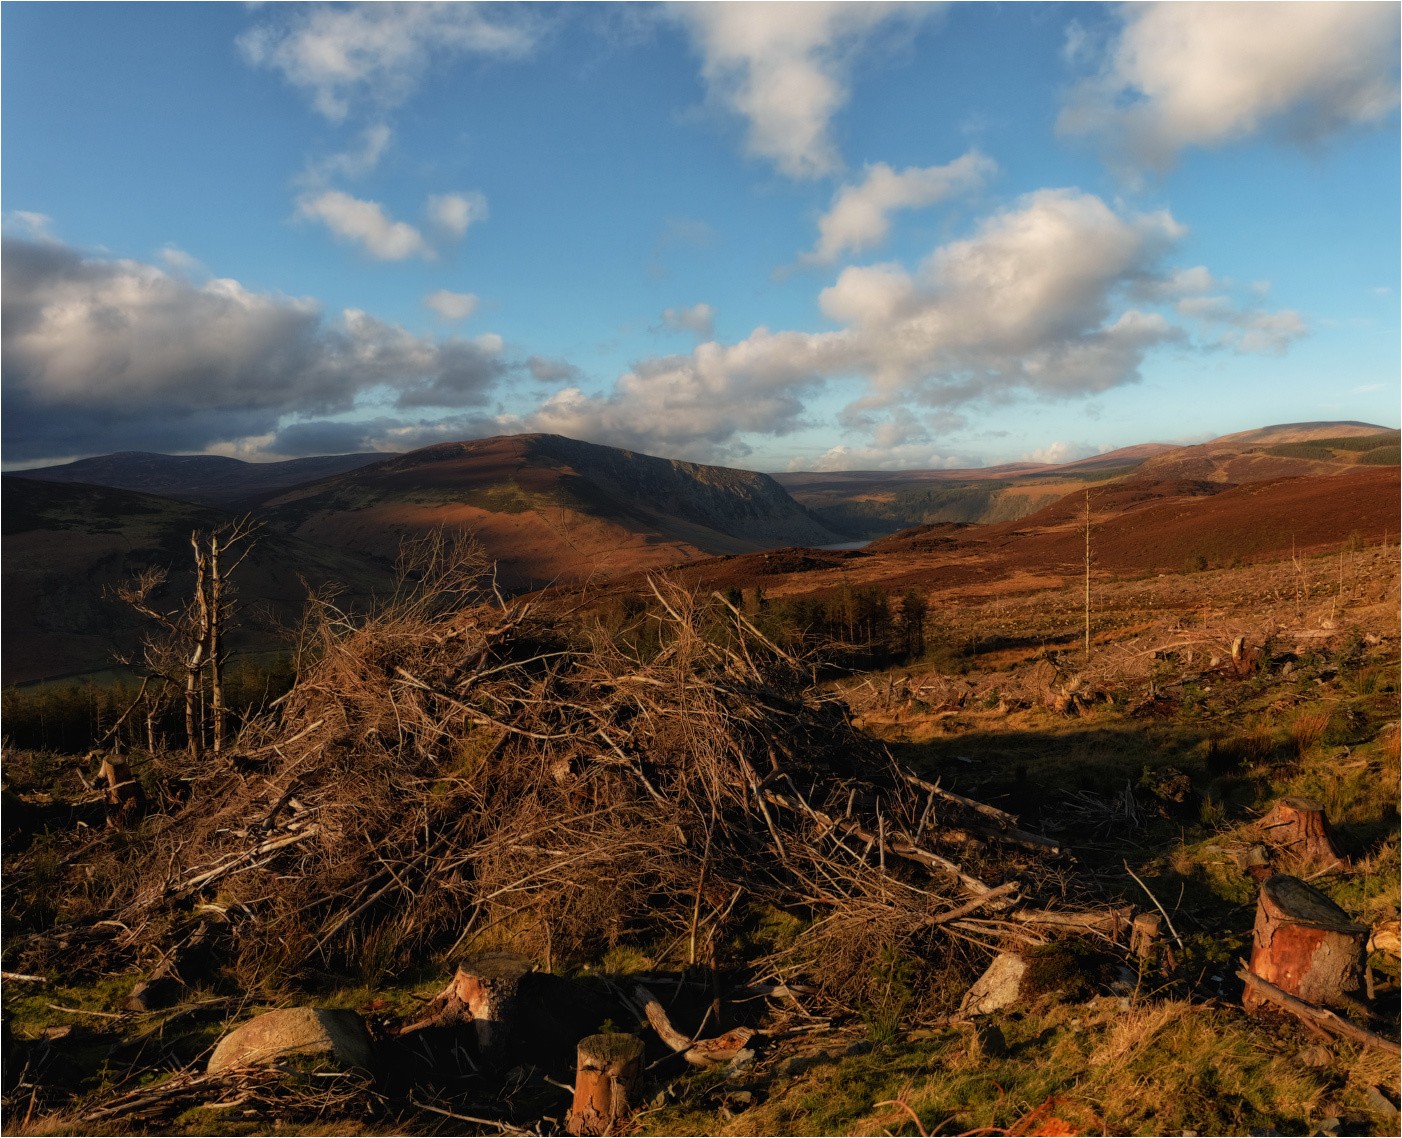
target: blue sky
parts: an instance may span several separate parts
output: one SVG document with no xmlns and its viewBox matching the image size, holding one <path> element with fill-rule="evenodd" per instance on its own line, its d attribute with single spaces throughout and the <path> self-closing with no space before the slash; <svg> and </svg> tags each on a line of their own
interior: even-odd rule
<svg viewBox="0 0 1402 1138">
<path fill-rule="evenodd" d="M 1393 4 L 1184 4 L 300 5 L 10 4 L 3 7 L 4 461 L 9 468 L 136 448 L 271 459 L 543 429 L 674 457 L 767 469 L 971 466 L 1025 458 L 1064 460 L 1142 441 L 1189 441 L 1277 422 L 1329 419 L 1398 423 L 1398 7 Z"/>
</svg>

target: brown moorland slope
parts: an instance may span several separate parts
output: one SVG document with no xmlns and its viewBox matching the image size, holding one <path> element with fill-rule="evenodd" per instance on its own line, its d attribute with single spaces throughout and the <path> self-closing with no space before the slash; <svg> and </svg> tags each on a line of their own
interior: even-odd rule
<svg viewBox="0 0 1402 1138">
<path fill-rule="evenodd" d="M 1019 520 L 1055 503 L 1063 495 L 1115 478 L 1189 479 L 1234 484 L 1282 477 L 1341 474 L 1362 465 L 1398 465 L 1398 431 L 1354 420 L 1276 425 L 1223 436 L 1191 447 L 1148 442 L 1060 465 L 1021 462 L 986 468 L 947 470 L 795 472 L 775 476 L 797 499 L 829 523 L 869 538 L 883 536 L 912 526 L 954 522 L 994 523 Z"/>
<path fill-rule="evenodd" d="M 770 596 L 824 593 L 845 584 L 879 586 L 893 592 L 912 588 L 936 592 L 940 597 L 1015 594 L 1055 587 L 1084 572 L 1084 506 L 1090 498 L 1093 573 L 1099 576 L 1129 576 L 1262 561 L 1336 548 L 1350 540 L 1371 545 L 1397 536 L 1399 525 L 1398 468 L 1359 467 L 1335 477 L 1284 478 L 1232 487 L 1204 480 L 1138 479 L 1106 484 L 1062 497 L 1056 504 L 1018 521 L 991 525 L 940 525 L 921 527 L 872 543 L 862 550 L 816 551 L 794 549 L 708 560 L 681 569 L 681 577 L 699 588 L 760 587 Z"/>
<path fill-rule="evenodd" d="M 265 502 L 259 512 L 273 527 L 326 546 L 392 557 L 403 538 L 439 526 L 469 529 L 496 563 L 499 580 L 510 586 L 581 579 L 787 543 L 830 544 L 843 540 L 796 503 L 768 475 L 663 459 L 551 435 L 518 435 L 433 446 L 286 492 Z"/>
</svg>

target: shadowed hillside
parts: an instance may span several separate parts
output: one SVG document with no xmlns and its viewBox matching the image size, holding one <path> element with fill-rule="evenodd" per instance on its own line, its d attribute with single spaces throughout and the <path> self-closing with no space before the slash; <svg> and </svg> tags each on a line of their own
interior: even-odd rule
<svg viewBox="0 0 1402 1138">
<path fill-rule="evenodd" d="M 190 536 L 193 530 L 211 530 L 231 520 L 228 513 L 212 508 L 111 488 L 41 482 L 3 477 L 4 573 L 3 579 L 4 681 L 6 685 L 98 671 L 113 667 L 114 651 L 134 652 L 149 625 L 105 592 L 148 567 L 169 568 L 170 578 L 155 600 L 161 608 L 176 608 L 189 593 L 192 577 Z M 388 579 L 363 559 L 266 532 L 239 571 L 235 582 L 246 615 L 234 647 L 237 652 L 285 648 L 285 637 L 268 626 L 271 617 L 290 623 L 297 620 L 307 596 L 306 585 L 336 584 L 346 590 L 348 603 L 382 586 Z"/>
<path fill-rule="evenodd" d="M 14 477 L 61 483 L 76 483 L 117 488 L 208 505 L 234 506 L 316 479 L 320 479 L 383 460 L 384 454 L 372 453 L 320 456 L 265 463 L 252 463 L 229 457 L 209 455 L 171 455 L 142 452 L 122 452 L 59 465 L 12 472 Z"/>
<path fill-rule="evenodd" d="M 511 586 L 605 574 L 787 544 L 833 544 L 844 539 L 800 507 L 769 475 L 668 460 L 550 435 L 520 435 L 434 446 L 295 489 L 267 501 L 259 512 L 276 528 L 322 544 L 390 557 L 403 538 L 439 525 L 471 530 L 498 566 L 499 580 Z"/>
</svg>

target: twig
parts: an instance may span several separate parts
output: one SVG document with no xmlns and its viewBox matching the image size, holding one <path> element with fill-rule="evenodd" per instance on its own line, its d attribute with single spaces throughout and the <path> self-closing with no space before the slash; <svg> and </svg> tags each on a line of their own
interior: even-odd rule
<svg viewBox="0 0 1402 1138">
<path fill-rule="evenodd" d="M 452 1112 L 420 1101 L 410 1094 L 409 1100 L 412 1105 L 418 1108 L 426 1110 L 457 1120 L 494 1128 L 504 1134 L 523 1136 L 528 1135 L 532 1132 L 496 1120 L 481 1118 Z"/>
<path fill-rule="evenodd" d="M 1175 928 L 1168 912 L 1149 889 L 1147 885 L 1129 867 L 1126 860 L 1122 862 L 1126 871 L 1140 886 L 1149 897 L 1155 906 L 1164 917 L 1168 927 L 1181 951 L 1185 950 L 1185 946 Z"/>
</svg>

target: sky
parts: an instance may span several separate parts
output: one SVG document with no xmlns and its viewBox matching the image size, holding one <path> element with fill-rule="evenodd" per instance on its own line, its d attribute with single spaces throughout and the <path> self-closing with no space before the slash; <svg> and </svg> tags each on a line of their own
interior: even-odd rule
<svg viewBox="0 0 1402 1138">
<path fill-rule="evenodd" d="M 10 469 L 126 450 L 224 454 L 260 462 L 542 430 L 673 458 L 766 470 L 964 468 L 1021 460 L 1065 461 L 1143 442 L 1189 442 L 1275 423 L 1323 420 L 1399 421 L 1399 6 L 1393 3 L 819 4 L 5 4 L 0 10 L 0 215 L 3 219 L 0 459 Z"/>
</svg>

